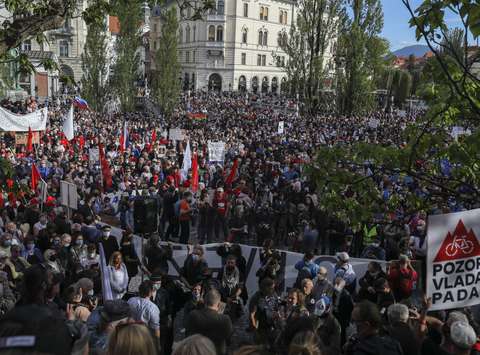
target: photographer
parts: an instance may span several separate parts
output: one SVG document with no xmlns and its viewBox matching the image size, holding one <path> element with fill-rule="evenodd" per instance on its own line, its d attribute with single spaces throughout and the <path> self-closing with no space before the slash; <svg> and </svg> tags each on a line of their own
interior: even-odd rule
<svg viewBox="0 0 480 355">
<path fill-rule="evenodd" d="M 226 308 L 225 313 L 229 315 L 232 320 L 239 319 L 243 312 L 242 301 L 243 284 L 242 286 L 242 276 L 236 264 L 236 259 L 234 255 L 229 255 L 224 266 L 218 275 L 218 279 L 220 282 L 220 287 L 219 291 L 222 297 L 222 302 L 226 302 Z"/>
</svg>

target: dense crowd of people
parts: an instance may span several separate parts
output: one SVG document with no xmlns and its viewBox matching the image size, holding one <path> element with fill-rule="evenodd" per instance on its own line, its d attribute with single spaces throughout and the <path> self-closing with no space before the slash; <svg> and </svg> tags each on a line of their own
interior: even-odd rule
<svg viewBox="0 0 480 355">
<path fill-rule="evenodd" d="M 426 210 L 409 215 L 390 213 L 378 217 L 375 227 L 367 220 L 365 231 L 355 232 L 347 222 L 322 209 L 316 185 L 304 171 L 318 148 L 362 142 L 400 146 L 404 144 L 401 132 L 422 113 L 396 114 L 373 113 L 364 117 L 307 117 L 299 114 L 298 102 L 280 97 L 197 92 L 185 94 L 171 117 L 155 117 L 149 113 L 103 114 L 81 109 L 75 113 L 75 138 L 69 141 L 61 130 L 70 102 L 50 105 L 48 127 L 31 150 L 25 145 L 15 145 L 15 136 L 5 132 L 0 139 L 0 155 L 12 165 L 12 174 L 2 171 L 6 188 L 0 200 L 0 354 L 284 354 L 406 355 L 473 354 L 477 349 L 478 324 L 470 308 L 448 312 L 429 312 L 430 300 L 423 298 L 421 275 L 426 253 Z M 135 200 L 153 197 L 158 207 L 154 214 L 159 226 L 148 236 L 142 256 L 134 244 Z M 259 289 L 249 293 L 246 286 L 247 261 L 239 244 L 258 245 L 261 265 L 256 272 Z M 295 265 L 298 275 L 294 285 L 282 293 L 282 258 L 279 250 L 293 250 L 305 255 Z M 422 190 L 409 177 L 385 176 L 377 185 L 390 196 L 405 188 Z M 78 209 L 67 210 L 60 202 L 62 180 L 77 185 Z M 192 245 L 178 277 L 169 272 L 175 262 L 171 242 Z M 223 268 L 217 274 L 210 269 L 203 244 L 214 243 Z M 226 143 L 223 161 L 211 161 L 208 146 L 210 141 Z M 47 188 L 42 197 L 37 189 L 30 191 L 33 163 Z M 333 272 L 315 262 L 316 254 L 335 255 L 336 263 Z M 372 259 L 365 274 L 357 276 L 350 257 Z M 1 104 L 8 110 L 15 105 L 22 114 L 39 106 L 32 97 L 25 105 Z M 198 169 L 182 170 L 185 155 L 197 157 Z M 181 127 L 184 137 L 172 141 L 169 131 Z M 122 229 L 121 239 L 112 234 L 112 225 Z M 454 211 L 466 206 L 442 206 Z"/>
</svg>

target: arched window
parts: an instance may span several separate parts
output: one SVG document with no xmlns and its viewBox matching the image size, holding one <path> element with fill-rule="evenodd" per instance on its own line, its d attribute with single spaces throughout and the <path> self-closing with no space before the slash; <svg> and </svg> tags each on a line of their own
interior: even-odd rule
<svg viewBox="0 0 480 355">
<path fill-rule="evenodd" d="M 246 91 L 246 80 L 245 76 L 242 75 L 241 77 L 240 75 L 238 87 L 239 91 L 244 92 Z"/>
<path fill-rule="evenodd" d="M 258 45 L 262 45 L 263 43 L 263 33 L 261 30 L 258 34 Z"/>
<path fill-rule="evenodd" d="M 283 24 L 283 12 L 284 14 L 283 10 L 280 10 L 279 13 L 279 23 L 282 24 Z"/>
<path fill-rule="evenodd" d="M 284 32 L 280 32 L 278 35 L 278 46 L 282 47 L 287 45 L 288 38 L 286 33 Z"/>
<path fill-rule="evenodd" d="M 268 21 L 268 14 L 269 10 L 268 12 L 268 7 L 265 7 L 263 13 L 263 19 L 264 21 Z"/>
<path fill-rule="evenodd" d="M 186 37 L 185 42 L 188 43 L 190 42 L 190 28 L 188 25 L 186 28 Z"/>
<path fill-rule="evenodd" d="M 179 43 L 182 43 L 183 41 L 183 30 L 181 26 L 179 29 Z"/>
<path fill-rule="evenodd" d="M 243 13 L 244 17 L 248 17 L 248 3 L 244 3 L 243 6 Z"/>
<path fill-rule="evenodd" d="M 269 32 L 265 31 L 263 33 L 263 46 L 267 46 L 268 44 L 268 33 Z"/>
<path fill-rule="evenodd" d="M 283 14 L 283 24 L 286 25 L 288 24 L 287 17 L 287 11 L 284 11 Z"/>
<path fill-rule="evenodd" d="M 264 15 L 265 7 L 261 6 L 260 9 L 260 20 L 264 20 Z"/>
<path fill-rule="evenodd" d="M 196 27 L 194 24 L 193 29 L 193 42 L 196 42 Z"/>
<path fill-rule="evenodd" d="M 224 0 L 218 0 L 217 5 L 217 14 L 220 15 L 224 15 Z"/>
<path fill-rule="evenodd" d="M 215 37 L 216 33 L 214 32 L 216 32 L 215 27 L 214 25 L 210 25 L 208 29 L 208 41 L 215 41 Z"/>
<path fill-rule="evenodd" d="M 246 44 L 247 42 L 248 37 L 247 33 L 248 33 L 247 29 L 243 29 L 242 34 L 242 43 Z"/>
<path fill-rule="evenodd" d="M 68 41 L 64 40 L 61 40 L 59 43 L 59 56 L 62 57 L 68 57 L 69 55 L 69 46 Z"/>
<path fill-rule="evenodd" d="M 217 42 L 222 42 L 223 40 L 223 26 L 217 26 Z"/>
</svg>

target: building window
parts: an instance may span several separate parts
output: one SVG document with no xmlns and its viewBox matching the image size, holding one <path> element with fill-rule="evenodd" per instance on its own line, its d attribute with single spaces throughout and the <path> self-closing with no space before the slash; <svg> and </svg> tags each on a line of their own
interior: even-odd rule
<svg viewBox="0 0 480 355">
<path fill-rule="evenodd" d="M 155 41 L 154 40 L 153 45 L 154 50 L 157 50 L 157 41 Z"/>
<path fill-rule="evenodd" d="M 247 42 L 247 31 L 248 33 L 247 29 L 244 29 L 242 32 L 242 43 L 246 44 Z"/>
<path fill-rule="evenodd" d="M 262 45 L 263 41 L 263 33 L 261 30 L 258 34 L 258 45 Z"/>
<path fill-rule="evenodd" d="M 222 42 L 223 40 L 223 26 L 217 26 L 217 42 Z"/>
<path fill-rule="evenodd" d="M 59 56 L 62 57 L 68 57 L 69 55 L 69 46 L 68 41 L 64 40 L 61 40 L 59 43 Z"/>
<path fill-rule="evenodd" d="M 188 51 L 186 51 L 186 63 L 189 63 L 190 61 L 190 52 Z"/>
<path fill-rule="evenodd" d="M 248 17 L 248 3 L 244 3 L 243 6 L 243 15 L 244 17 Z"/>
<path fill-rule="evenodd" d="M 286 25 L 288 24 L 287 15 L 287 11 L 284 11 L 283 14 L 283 24 Z"/>
<path fill-rule="evenodd" d="M 188 25 L 186 28 L 186 38 L 185 42 L 188 43 L 190 42 L 190 28 Z"/>
<path fill-rule="evenodd" d="M 262 55 L 258 54 L 260 55 L 257 55 L 257 66 L 261 66 L 262 60 Z"/>
<path fill-rule="evenodd" d="M 218 0 L 217 7 L 217 14 L 220 15 L 224 15 L 224 9 L 225 11 L 224 6 L 224 0 Z"/>
<path fill-rule="evenodd" d="M 182 43 L 183 41 L 183 31 L 182 27 L 180 27 L 179 32 L 179 43 Z"/>
<path fill-rule="evenodd" d="M 267 46 L 268 44 L 268 33 L 269 32 L 265 31 L 263 33 L 263 46 Z"/>
<path fill-rule="evenodd" d="M 285 65 L 285 56 L 277 56 L 276 59 L 276 66 L 279 67 L 284 67 Z"/>
<path fill-rule="evenodd" d="M 268 7 L 261 6 L 260 9 L 260 20 L 267 21 L 268 21 Z"/>
<path fill-rule="evenodd" d="M 287 45 L 288 38 L 286 33 L 284 32 L 280 32 L 278 35 L 278 46 L 283 47 Z"/>
<path fill-rule="evenodd" d="M 215 41 L 215 26 L 211 25 L 210 25 L 208 29 L 208 41 Z"/>
<path fill-rule="evenodd" d="M 192 63 L 195 63 L 196 61 L 196 51 L 193 51 L 192 54 Z"/>
<path fill-rule="evenodd" d="M 246 53 L 241 53 L 241 63 L 242 65 L 246 65 Z"/>
<path fill-rule="evenodd" d="M 22 51 L 31 51 L 31 40 L 27 40 L 22 43 Z"/>
<path fill-rule="evenodd" d="M 259 55 L 261 54 L 257 55 L 257 66 L 266 66 L 266 55 Z"/>
<path fill-rule="evenodd" d="M 196 26 L 193 26 L 193 42 L 196 42 Z"/>
<path fill-rule="evenodd" d="M 268 42 L 268 34 L 266 30 L 264 31 L 260 31 L 259 33 L 258 40 L 258 44 L 263 46 L 267 46 Z"/>
<path fill-rule="evenodd" d="M 280 9 L 279 16 L 279 23 L 282 24 L 286 25 L 287 23 L 287 11 L 281 10 Z"/>
<path fill-rule="evenodd" d="M 266 55 L 262 55 L 262 66 L 266 66 Z"/>
</svg>

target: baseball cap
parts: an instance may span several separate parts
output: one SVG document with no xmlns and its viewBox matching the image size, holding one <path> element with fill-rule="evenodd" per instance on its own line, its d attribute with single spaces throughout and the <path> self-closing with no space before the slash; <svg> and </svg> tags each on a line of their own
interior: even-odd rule
<svg viewBox="0 0 480 355">
<path fill-rule="evenodd" d="M 343 262 L 347 262 L 349 259 L 349 254 L 346 252 L 340 252 L 336 254 L 337 259 Z"/>
<path fill-rule="evenodd" d="M 331 304 L 331 300 L 330 297 L 326 296 L 323 296 L 316 302 L 315 307 L 314 314 L 317 316 L 321 316 L 327 312 Z"/>
<path fill-rule="evenodd" d="M 451 340 L 458 348 L 467 350 L 471 348 L 476 342 L 477 336 L 473 328 L 466 322 L 460 321 L 455 321 L 450 327 L 450 336 Z"/>
</svg>

